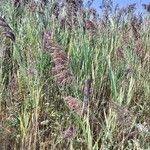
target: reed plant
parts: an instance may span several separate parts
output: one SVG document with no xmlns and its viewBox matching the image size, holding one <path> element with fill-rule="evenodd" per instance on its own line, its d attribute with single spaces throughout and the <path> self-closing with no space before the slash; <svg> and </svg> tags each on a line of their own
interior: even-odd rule
<svg viewBox="0 0 150 150">
<path fill-rule="evenodd" d="M 85 150 L 126 150 L 130 149 L 137 150 L 150 148 L 150 49 L 150 27 L 149 4 L 142 4 L 147 13 L 139 15 L 136 12 L 136 4 L 132 4 L 122 8 L 114 7 L 110 0 L 102 0 L 101 15 L 96 10 L 90 6 L 90 2 L 85 6 L 83 0 L 66 0 L 62 1 L 52 0 L 1 0 L 0 5 L 0 106 L 0 150 L 56 150 L 74 150 L 78 149 Z"/>
</svg>

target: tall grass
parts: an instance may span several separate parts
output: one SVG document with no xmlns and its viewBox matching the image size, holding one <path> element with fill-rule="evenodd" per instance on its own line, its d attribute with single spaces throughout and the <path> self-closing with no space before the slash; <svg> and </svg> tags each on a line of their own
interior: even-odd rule
<svg viewBox="0 0 150 150">
<path fill-rule="evenodd" d="M 148 5 L 143 5 L 147 11 L 147 15 L 136 15 L 133 4 L 123 8 L 118 8 L 114 9 L 109 1 L 103 1 L 102 10 L 103 14 L 99 16 L 95 9 L 83 7 L 82 1 L 78 0 L 64 1 L 65 5 L 61 6 L 59 2 L 53 1 L 7 1 L 0 2 L 0 46 L 0 113 L 0 134 L 0 149 L 4 150 L 11 149 L 32 150 L 63 149 L 74 150 L 79 149 L 100 150 L 133 149 L 137 150 L 150 148 L 150 66 L 150 22 Z"/>
</svg>

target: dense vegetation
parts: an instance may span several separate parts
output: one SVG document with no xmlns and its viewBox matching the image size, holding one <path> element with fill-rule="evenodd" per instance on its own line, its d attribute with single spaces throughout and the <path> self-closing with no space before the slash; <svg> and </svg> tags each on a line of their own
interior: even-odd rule
<svg viewBox="0 0 150 150">
<path fill-rule="evenodd" d="M 103 0 L 101 8 L 101 15 L 97 11 L 90 7 L 90 3 L 84 8 L 82 0 L 66 0 L 62 1 L 44 0 L 39 1 L 25 0 L 1 0 L 0 5 L 0 108 L 0 149 L 3 150 L 64 150 L 126 150 L 146 150 L 150 149 L 150 15 L 150 4 L 142 4 L 147 12 L 145 15 L 135 14 L 136 5 L 132 4 L 122 8 L 114 7 L 110 0 Z"/>
</svg>

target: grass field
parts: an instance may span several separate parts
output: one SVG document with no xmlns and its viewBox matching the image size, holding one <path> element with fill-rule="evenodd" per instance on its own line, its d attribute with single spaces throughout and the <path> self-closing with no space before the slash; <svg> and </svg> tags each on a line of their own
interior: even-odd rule
<svg viewBox="0 0 150 150">
<path fill-rule="evenodd" d="M 1 0 L 0 5 L 0 150 L 150 150 L 150 15 L 150 5 L 146 4 L 142 6 L 148 11 L 145 15 L 137 15 L 135 12 L 136 5 L 132 4 L 122 8 L 113 8 L 109 0 L 104 0 L 100 16 L 93 8 L 86 8 L 82 6 L 81 0 L 69 0 L 62 3 L 53 0 L 37 2 L 26 0 Z"/>
</svg>

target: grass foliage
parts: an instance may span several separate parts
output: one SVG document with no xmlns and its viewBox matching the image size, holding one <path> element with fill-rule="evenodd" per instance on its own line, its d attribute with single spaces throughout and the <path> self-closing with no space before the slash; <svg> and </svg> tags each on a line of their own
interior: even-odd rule
<svg viewBox="0 0 150 150">
<path fill-rule="evenodd" d="M 128 5 L 126 8 L 113 7 L 110 1 L 103 0 L 102 12 L 99 16 L 95 9 L 83 7 L 81 0 L 77 0 L 63 1 L 62 5 L 58 2 L 52 0 L 48 1 L 38 1 L 16 0 L 12 1 L 8 0 L 1 0 L 0 5 L 0 108 L 0 150 L 54 150 L 56 149 L 65 150 L 126 150 L 130 149 L 137 150 L 146 150 L 150 149 L 150 28 L 149 5 L 143 5 L 147 11 L 147 15 L 137 15 L 135 12 L 135 4 Z"/>
</svg>

